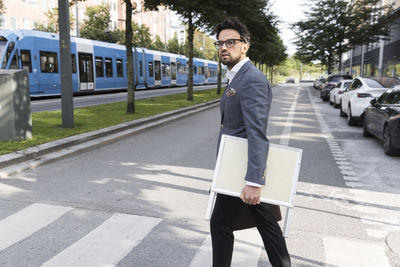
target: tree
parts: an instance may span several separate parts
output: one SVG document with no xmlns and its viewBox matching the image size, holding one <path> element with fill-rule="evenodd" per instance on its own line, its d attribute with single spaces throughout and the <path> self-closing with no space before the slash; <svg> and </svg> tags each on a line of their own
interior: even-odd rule
<svg viewBox="0 0 400 267">
<path fill-rule="evenodd" d="M 137 23 L 133 22 L 132 23 L 132 43 L 134 47 L 138 47 L 151 48 L 152 42 L 150 31 L 148 27 L 142 24 L 143 25 L 138 25 Z"/>
<path fill-rule="evenodd" d="M 123 42 L 123 32 L 119 30 L 115 30 L 111 31 L 109 26 L 111 21 L 110 11 L 110 7 L 106 5 L 100 5 L 96 6 L 88 7 L 85 13 L 87 17 L 84 21 L 81 27 L 80 33 L 81 37 L 89 39 L 98 40 L 108 42 L 116 43 Z"/>
<path fill-rule="evenodd" d="M 175 31 L 174 37 L 168 41 L 167 48 L 168 52 L 176 54 L 180 54 L 184 53 L 184 52 L 180 44 L 179 43 L 178 37 L 176 32 Z"/>
<path fill-rule="evenodd" d="M 125 35 L 125 40 L 127 64 L 127 78 L 128 82 L 127 95 L 127 113 L 135 113 L 135 92 L 137 79 L 135 79 L 133 71 L 133 61 L 134 59 L 132 53 L 132 12 L 134 8 L 130 0 L 124 0 L 126 7 L 126 19 L 125 24 L 126 28 Z M 132 82 L 135 81 L 135 83 Z"/>
<path fill-rule="evenodd" d="M 42 31 L 55 33 L 59 33 L 59 28 L 58 19 L 59 15 L 58 12 L 58 8 L 55 7 L 47 11 L 45 15 L 47 18 L 47 23 L 39 23 L 35 22 L 33 26 L 34 29 Z M 74 28 L 75 20 L 71 8 L 69 9 L 70 17 L 70 28 L 72 29 Z"/>
<path fill-rule="evenodd" d="M 165 46 L 165 45 L 161 40 L 160 36 L 156 34 L 155 39 L 151 46 L 152 49 L 160 51 L 166 51 Z"/>
<path fill-rule="evenodd" d="M 192 102 L 193 98 L 193 39 L 194 31 L 197 25 L 196 23 L 200 21 L 200 17 L 204 12 L 206 8 L 207 3 L 203 1 L 199 0 L 194 0 L 190 1 L 184 0 L 145 0 L 144 5 L 146 9 L 157 10 L 160 5 L 168 6 L 172 10 L 176 12 L 181 15 L 183 19 L 188 26 L 188 34 L 187 38 L 188 52 L 188 64 L 189 70 L 188 75 L 188 79 L 187 100 Z"/>
<path fill-rule="evenodd" d="M 5 7 L 3 1 L 4 0 L 0 0 L 0 14 L 5 12 Z"/>
<path fill-rule="evenodd" d="M 382 6 L 380 0 L 357 0 L 353 1 L 341 0 L 314 0 L 311 10 L 306 13 L 307 19 L 294 24 L 298 37 L 296 44 L 298 48 L 296 55 L 303 62 L 308 63 L 314 60 L 319 60 L 328 66 L 328 72 L 331 72 L 336 56 L 339 62 L 339 69 L 341 69 L 341 55 L 356 46 L 377 41 L 381 38 L 389 35 L 389 30 L 386 23 L 388 17 L 391 13 L 391 5 Z"/>
</svg>

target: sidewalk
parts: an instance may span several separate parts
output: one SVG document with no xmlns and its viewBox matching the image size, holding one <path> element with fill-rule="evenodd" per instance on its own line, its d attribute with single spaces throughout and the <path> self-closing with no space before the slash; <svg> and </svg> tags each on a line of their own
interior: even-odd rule
<svg viewBox="0 0 400 267">
<path fill-rule="evenodd" d="M 20 172 L 30 168 L 34 168 L 53 161 L 64 158 L 114 142 L 128 136 L 150 128 L 165 124 L 184 117 L 189 116 L 195 113 L 218 106 L 220 99 L 211 101 L 180 109 L 116 125 L 94 131 L 76 135 L 66 138 L 43 144 L 38 146 L 4 155 L 0 156 L 0 179 L 5 178 L 12 174 Z"/>
</svg>

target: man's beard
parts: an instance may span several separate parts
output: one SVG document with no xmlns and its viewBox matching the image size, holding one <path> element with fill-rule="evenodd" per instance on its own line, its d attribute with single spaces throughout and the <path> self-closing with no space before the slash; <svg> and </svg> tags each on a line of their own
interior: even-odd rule
<svg viewBox="0 0 400 267">
<path fill-rule="evenodd" d="M 236 58 L 237 59 L 232 59 L 230 56 L 229 59 L 224 61 L 222 58 L 223 57 L 220 57 L 222 64 L 226 65 L 229 69 L 233 67 L 235 65 L 240 61 L 240 57 Z"/>
</svg>

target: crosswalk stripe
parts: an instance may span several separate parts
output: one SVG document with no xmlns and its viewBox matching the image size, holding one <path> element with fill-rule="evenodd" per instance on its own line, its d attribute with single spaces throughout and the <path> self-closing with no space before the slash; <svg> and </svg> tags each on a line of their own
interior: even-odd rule
<svg viewBox="0 0 400 267">
<path fill-rule="evenodd" d="M 67 248 L 42 265 L 42 267 L 77 266 L 87 267 L 110 266 L 114 266 L 136 246 L 140 243 L 143 238 L 161 221 L 161 219 L 149 217 L 124 214 L 113 214 L 108 220 L 78 241 Z"/>
<path fill-rule="evenodd" d="M 0 251 L 18 242 L 31 235 L 37 231 L 51 223 L 74 208 L 69 207 L 57 206 L 45 204 L 35 203 L 1 220 L 0 221 Z"/>
<path fill-rule="evenodd" d="M 336 237 L 327 236 L 323 238 L 324 249 L 325 247 L 326 265 L 329 266 L 353 266 L 374 267 L 378 266 L 383 267 L 390 267 L 389 262 L 385 254 L 385 248 L 377 242 L 368 242 L 364 240 L 359 240 Z"/>
<path fill-rule="evenodd" d="M 257 230 L 255 229 L 250 229 L 238 231 L 234 231 L 235 238 L 234 249 L 233 253 L 231 267 L 256 267 L 258 263 L 259 258 L 263 248 L 262 240 Z M 203 244 L 192 261 L 189 267 L 197 267 L 212 266 L 212 248 L 211 237 L 209 234 L 203 243 Z"/>
</svg>

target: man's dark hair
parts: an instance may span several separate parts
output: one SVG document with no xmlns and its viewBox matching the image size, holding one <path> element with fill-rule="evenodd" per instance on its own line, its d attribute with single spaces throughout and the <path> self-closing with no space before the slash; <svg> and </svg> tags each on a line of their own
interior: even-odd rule
<svg viewBox="0 0 400 267">
<path fill-rule="evenodd" d="M 216 26 L 215 29 L 217 40 L 219 36 L 219 35 L 222 30 L 229 29 L 237 30 L 240 35 L 240 37 L 248 43 L 250 42 L 250 33 L 245 25 L 241 23 L 238 19 L 234 18 L 227 18 Z"/>
</svg>

